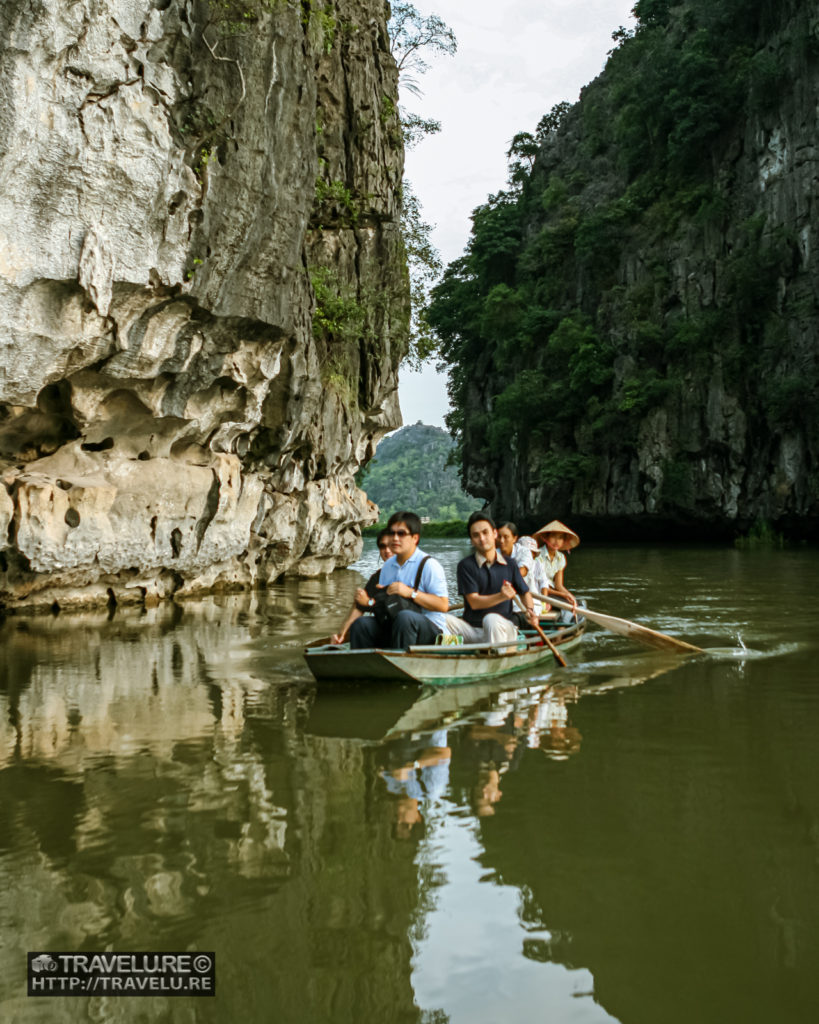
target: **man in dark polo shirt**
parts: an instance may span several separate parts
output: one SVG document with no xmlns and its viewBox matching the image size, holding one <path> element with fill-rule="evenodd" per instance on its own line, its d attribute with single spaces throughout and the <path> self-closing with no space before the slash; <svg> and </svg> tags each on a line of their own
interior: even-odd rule
<svg viewBox="0 0 819 1024">
<path fill-rule="evenodd" d="M 446 615 L 446 628 L 449 633 L 463 636 L 466 643 L 498 644 L 516 639 L 517 630 L 513 617 L 515 609 L 513 600 L 516 593 L 522 597 L 531 625 L 536 624 L 531 593 L 514 559 L 504 557 L 497 547 L 497 530 L 493 521 L 485 512 L 474 512 L 468 520 L 468 532 L 475 552 L 460 561 L 457 568 L 458 591 L 464 598 L 463 618 Z"/>
</svg>

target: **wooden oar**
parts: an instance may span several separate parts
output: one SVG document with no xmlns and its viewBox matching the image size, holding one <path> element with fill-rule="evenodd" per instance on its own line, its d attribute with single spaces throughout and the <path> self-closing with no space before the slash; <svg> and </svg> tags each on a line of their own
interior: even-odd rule
<svg viewBox="0 0 819 1024">
<path fill-rule="evenodd" d="M 550 650 L 554 658 L 561 667 L 567 667 L 567 663 L 556 647 L 537 623 L 534 627 L 541 638 Z M 515 602 L 523 613 L 526 614 L 527 610 L 525 605 L 520 597 L 520 595 L 516 593 L 514 598 Z"/>
<path fill-rule="evenodd" d="M 581 607 L 574 609 L 572 605 L 549 594 L 541 599 L 558 608 L 574 612 L 605 628 L 651 647 L 680 654 L 702 653 L 702 649 L 690 644 L 630 621 Z"/>
</svg>

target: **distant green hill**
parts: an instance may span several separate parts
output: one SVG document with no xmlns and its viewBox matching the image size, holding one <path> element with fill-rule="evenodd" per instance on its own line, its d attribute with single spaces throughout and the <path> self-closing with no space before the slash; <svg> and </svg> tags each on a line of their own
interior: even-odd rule
<svg viewBox="0 0 819 1024">
<path fill-rule="evenodd" d="M 461 487 L 456 467 L 447 463 L 455 442 L 444 429 L 419 423 L 401 429 L 380 441 L 375 458 L 357 476 L 357 483 L 380 508 L 379 522 L 385 522 L 394 511 L 409 510 L 433 521 L 464 519 L 483 502 L 469 497 Z"/>
</svg>

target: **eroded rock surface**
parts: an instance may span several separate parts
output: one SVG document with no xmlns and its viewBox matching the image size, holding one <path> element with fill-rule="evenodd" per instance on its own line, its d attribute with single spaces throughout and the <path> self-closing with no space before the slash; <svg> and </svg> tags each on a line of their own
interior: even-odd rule
<svg viewBox="0 0 819 1024">
<path fill-rule="evenodd" d="M 78 3 L 5 1 L 0 12 L 0 478 L 0 602 L 10 606 L 140 600 L 213 588 L 261 585 L 286 572 L 316 574 L 350 562 L 360 550 L 360 525 L 373 519 L 373 509 L 352 479 L 384 433 L 400 424 L 396 369 L 406 347 L 407 283 L 396 208 L 404 152 L 395 108 L 397 81 L 380 0 L 221 3 L 199 0 L 82 0 Z"/>
</svg>

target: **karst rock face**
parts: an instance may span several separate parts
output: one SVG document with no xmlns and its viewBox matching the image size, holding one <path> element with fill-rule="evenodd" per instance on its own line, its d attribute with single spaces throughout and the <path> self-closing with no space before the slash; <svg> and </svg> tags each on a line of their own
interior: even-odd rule
<svg viewBox="0 0 819 1024">
<path fill-rule="evenodd" d="M 397 214 L 404 152 L 396 110 L 397 79 L 380 0 L 246 0 L 4 0 L 0 12 L 0 554 L 0 602 L 8 607 L 140 600 L 217 588 L 262 585 L 287 572 L 313 575 L 351 562 L 360 550 L 360 527 L 375 516 L 352 477 L 383 434 L 400 424 L 396 371 L 406 346 L 408 289 Z"/>
<path fill-rule="evenodd" d="M 488 501 L 496 519 L 511 518 L 528 531 L 557 516 L 589 539 L 728 541 L 743 535 L 819 540 L 819 149 L 816 130 L 819 105 L 819 5 L 798 0 L 639 0 L 636 28 L 620 31 L 605 70 L 582 91 L 578 104 L 558 104 L 541 119 L 534 136 L 520 132 L 510 148 L 510 189 L 491 197 L 473 216 L 473 236 L 464 256 L 449 266 L 426 314 L 443 339 L 466 491 Z"/>
</svg>

